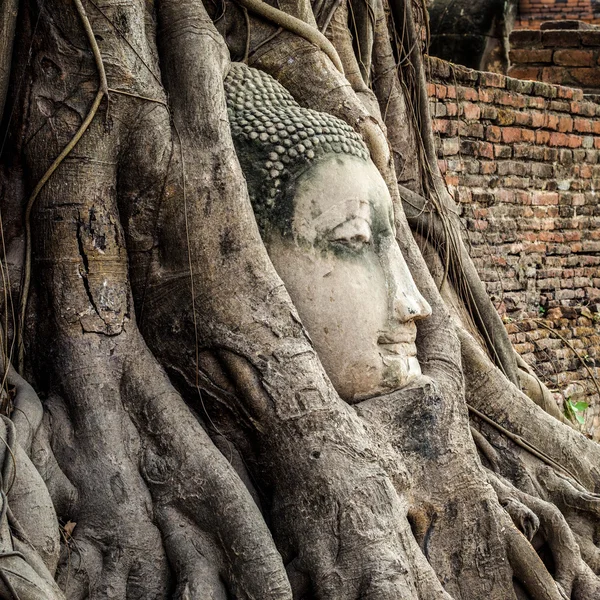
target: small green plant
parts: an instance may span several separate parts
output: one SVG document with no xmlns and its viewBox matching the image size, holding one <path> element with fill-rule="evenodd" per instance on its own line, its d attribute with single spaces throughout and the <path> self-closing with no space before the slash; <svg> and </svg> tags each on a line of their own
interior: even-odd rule
<svg viewBox="0 0 600 600">
<path fill-rule="evenodd" d="M 572 421 L 576 421 L 582 425 L 585 423 L 585 418 L 584 414 L 589 406 L 585 401 L 581 401 L 573 402 L 569 396 L 564 402 L 564 415 Z"/>
<path fill-rule="evenodd" d="M 545 306 L 541 305 L 539 305 L 538 308 L 538 312 L 540 316 L 545 316 L 547 312 L 547 308 Z"/>
</svg>

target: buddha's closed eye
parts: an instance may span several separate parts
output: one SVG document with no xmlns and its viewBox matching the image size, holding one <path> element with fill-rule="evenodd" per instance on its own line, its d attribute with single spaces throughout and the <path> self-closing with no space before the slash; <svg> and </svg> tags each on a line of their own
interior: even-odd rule
<svg viewBox="0 0 600 600">
<path fill-rule="evenodd" d="M 348 220 L 331 230 L 327 237 L 330 242 L 334 244 L 343 246 L 352 250 L 358 251 L 362 250 L 367 246 L 371 244 L 372 238 L 372 233 L 370 223 L 364 219 L 359 217 L 355 217 Z"/>
</svg>

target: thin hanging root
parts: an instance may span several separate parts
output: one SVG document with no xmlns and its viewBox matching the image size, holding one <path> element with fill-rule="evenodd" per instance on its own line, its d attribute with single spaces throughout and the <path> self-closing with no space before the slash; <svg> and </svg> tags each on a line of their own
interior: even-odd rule
<svg viewBox="0 0 600 600">
<path fill-rule="evenodd" d="M 242 7 L 272 23 L 289 31 L 305 39 L 319 48 L 328 56 L 340 73 L 344 73 L 343 66 L 338 54 L 331 42 L 315 27 L 295 17 L 267 4 L 261 0 L 236 0 Z"/>
<path fill-rule="evenodd" d="M 93 103 L 84 121 L 71 140 L 44 174 L 34 189 L 27 203 L 24 217 L 25 227 L 25 257 L 19 314 L 18 335 L 18 372 L 22 374 L 24 366 L 24 342 L 23 338 L 31 277 L 31 213 L 35 202 L 41 191 L 50 178 L 60 165 L 76 146 L 91 124 L 99 108 L 103 98 L 108 95 L 108 85 L 102 57 L 96 40 L 81 0 L 73 0 L 83 25 L 95 59 L 100 79 L 100 85 Z"/>
<path fill-rule="evenodd" d="M 582 485 L 574 474 L 547 455 L 545 453 L 528 442 L 520 436 L 511 432 L 495 421 L 467 403 L 468 411 L 488 424 L 513 441 L 517 445 L 556 470 L 565 474 L 581 485 Z"/>
</svg>

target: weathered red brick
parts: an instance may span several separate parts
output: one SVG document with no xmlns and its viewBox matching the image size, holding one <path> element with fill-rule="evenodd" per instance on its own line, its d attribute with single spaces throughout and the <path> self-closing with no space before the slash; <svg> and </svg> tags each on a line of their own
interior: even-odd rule
<svg viewBox="0 0 600 600">
<path fill-rule="evenodd" d="M 531 117 L 531 126 L 534 128 L 538 128 L 543 126 L 545 121 L 545 114 L 543 113 L 533 111 L 529 113 Z"/>
<path fill-rule="evenodd" d="M 573 88 L 566 87 L 564 86 L 560 86 L 558 90 L 558 97 L 563 99 L 570 100 L 574 99 L 575 91 L 577 91 Z"/>
<path fill-rule="evenodd" d="M 522 141 L 522 129 L 515 127 L 506 127 L 501 130 L 501 137 L 503 142 L 508 143 L 513 143 Z"/>
<path fill-rule="evenodd" d="M 502 91 L 498 90 L 499 93 L 496 94 L 496 103 L 502 104 L 508 106 L 519 108 L 524 108 L 526 105 L 526 100 L 524 96 L 510 91 Z"/>
<path fill-rule="evenodd" d="M 478 91 L 478 97 L 479 101 L 487 103 L 491 103 L 495 101 L 495 96 L 494 91 L 486 88 L 480 88 Z"/>
<path fill-rule="evenodd" d="M 569 141 L 569 137 L 567 134 L 556 132 L 552 132 L 547 143 L 551 146 L 567 146 Z"/>
<path fill-rule="evenodd" d="M 551 100 L 548 106 L 549 110 L 561 112 L 570 112 L 570 102 L 562 100 Z M 556 86 L 556 89 L 561 89 L 559 88 L 563 86 Z"/>
<path fill-rule="evenodd" d="M 481 118 L 483 119 L 494 120 L 496 119 L 498 115 L 498 111 L 496 107 L 492 106 L 486 106 L 480 106 L 481 112 Z"/>
<path fill-rule="evenodd" d="M 557 128 L 559 132 L 569 132 L 573 131 L 573 119 L 569 116 L 560 116 L 558 120 L 558 124 Z"/>
<path fill-rule="evenodd" d="M 481 111 L 478 105 L 468 102 L 462 104 L 462 112 L 465 118 L 469 120 L 479 120 L 481 116 Z"/>
<path fill-rule="evenodd" d="M 525 142 L 534 143 L 535 139 L 535 133 L 533 130 L 525 129 L 521 129 L 521 138 L 523 142 Z"/>
<path fill-rule="evenodd" d="M 494 147 L 494 153 L 495 157 L 500 158 L 510 158 L 512 155 L 512 150 L 510 146 L 505 145 L 495 144 Z"/>
<path fill-rule="evenodd" d="M 527 98 L 526 106 L 529 108 L 539 109 L 544 110 L 546 107 L 546 100 L 542 97 L 531 96 Z M 539 81 L 535 83 L 540 83 Z"/>
<path fill-rule="evenodd" d="M 479 85 L 483 86 L 499 88 L 506 88 L 506 77 L 501 74 L 489 72 L 481 72 L 479 78 Z"/>
<path fill-rule="evenodd" d="M 542 35 L 540 31 L 522 30 L 514 29 L 510 34 L 509 38 L 511 48 L 529 48 L 541 46 Z"/>
<path fill-rule="evenodd" d="M 558 129 L 558 125 L 559 119 L 558 115 L 550 114 L 546 114 L 546 117 L 544 125 L 545 128 L 553 130 L 557 130 Z"/>
<path fill-rule="evenodd" d="M 476 90 L 472 88 L 468 87 L 460 86 L 458 89 L 458 100 L 477 101 L 478 99 L 478 94 Z"/>
<path fill-rule="evenodd" d="M 442 140 L 442 151 L 443 155 L 453 155 L 458 153 L 459 149 L 459 142 L 458 138 L 446 138 Z"/>
<path fill-rule="evenodd" d="M 583 87 L 596 87 L 600 85 L 600 68 L 596 67 L 579 67 L 570 69 L 570 75 L 576 83 Z"/>
<path fill-rule="evenodd" d="M 516 125 L 528 127 L 532 125 L 532 116 L 530 112 L 526 111 L 520 111 L 515 113 L 515 123 Z"/>
<path fill-rule="evenodd" d="M 560 47 L 577 47 L 581 44 L 580 31 L 558 30 L 548 30 L 542 32 L 541 37 L 542 45 L 545 47 L 555 48 Z"/>
<path fill-rule="evenodd" d="M 570 75 L 571 69 L 566 67 L 558 66 L 550 66 L 541 68 L 541 75 L 540 79 L 547 84 L 568 84 L 571 80 Z"/>
<path fill-rule="evenodd" d="M 456 135 L 458 128 L 457 124 L 455 120 L 443 119 L 438 118 L 433 120 L 433 128 L 434 132 L 443 134 L 448 135 Z"/>
<path fill-rule="evenodd" d="M 484 127 L 482 123 L 476 122 L 467 123 L 463 121 L 460 121 L 459 126 L 459 135 L 466 137 L 472 137 L 482 139 L 484 136 Z"/>
<path fill-rule="evenodd" d="M 557 192 L 533 191 L 532 194 L 532 204 L 540 206 L 551 205 L 557 205 L 559 196 Z"/>
<path fill-rule="evenodd" d="M 513 65 L 519 65 L 525 63 L 551 63 L 552 61 L 553 49 L 542 49 L 524 48 L 522 49 L 510 49 L 509 56 L 510 60 Z"/>
<path fill-rule="evenodd" d="M 535 140 L 537 144 L 546 144 L 549 142 L 550 136 L 550 132 L 541 130 L 542 131 L 539 130 L 535 132 Z"/>
<path fill-rule="evenodd" d="M 497 163 L 494 161 L 482 161 L 480 166 L 481 168 L 481 173 L 484 175 L 489 175 L 493 174 L 497 172 Z"/>
<path fill-rule="evenodd" d="M 587 46 L 600 46 L 600 31 L 588 30 L 590 31 L 580 31 L 580 38 L 582 45 Z"/>
<path fill-rule="evenodd" d="M 541 68 L 536 66 L 537 67 L 527 66 L 511 66 L 508 71 L 508 75 L 513 78 L 520 79 L 530 80 L 535 81 L 540 78 L 540 74 Z"/>
<path fill-rule="evenodd" d="M 485 139 L 491 142 L 499 142 L 502 138 L 502 130 L 494 125 L 488 125 L 485 129 Z"/>
<path fill-rule="evenodd" d="M 447 105 L 446 103 L 447 116 L 451 117 L 452 116 L 457 116 L 458 112 L 458 109 L 457 104 L 453 103 L 448 103 Z M 449 87 L 448 90 L 450 89 Z"/>
<path fill-rule="evenodd" d="M 596 104 L 589 102 L 575 101 L 571 103 L 571 112 L 575 114 L 580 114 L 585 116 L 592 117 L 596 115 Z"/>
<path fill-rule="evenodd" d="M 553 62 L 558 65 L 569 66 L 591 66 L 595 64 L 596 60 L 595 52 L 588 49 L 581 49 L 569 48 L 567 49 L 560 49 L 555 51 L 553 55 Z"/>
<path fill-rule="evenodd" d="M 585 133 L 589 133 L 593 131 L 593 126 L 597 124 L 598 126 L 598 130 L 600 133 L 600 121 L 596 122 L 592 122 L 591 120 L 587 119 L 579 118 L 575 118 L 573 122 L 575 131 Z"/>
</svg>

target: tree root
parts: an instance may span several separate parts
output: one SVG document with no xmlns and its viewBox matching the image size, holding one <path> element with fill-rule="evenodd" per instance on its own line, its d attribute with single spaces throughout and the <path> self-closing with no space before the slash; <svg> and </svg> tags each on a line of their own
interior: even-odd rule
<svg viewBox="0 0 600 600">
<path fill-rule="evenodd" d="M 546 542 L 552 554 L 554 566 L 554 578 L 561 592 L 565 598 L 592 598 L 600 593 L 600 580 L 594 575 L 582 556 L 576 535 L 572 531 L 564 516 L 556 505 L 520 491 L 507 481 L 495 474 L 488 473 L 488 478 L 496 490 L 502 503 L 510 501 L 528 509 L 540 525 L 534 543 L 541 544 Z M 510 512 L 513 505 L 507 503 L 505 507 L 518 527 L 526 536 L 532 531 L 528 526 L 528 522 L 523 523 L 519 518 L 519 513 Z M 592 595 L 580 595 L 583 588 L 588 594 L 593 590 Z"/>
<path fill-rule="evenodd" d="M 275 25 L 302 37 L 316 46 L 327 55 L 340 73 L 344 74 L 344 69 L 339 56 L 336 50 L 329 40 L 318 30 L 314 24 L 307 23 L 266 3 L 261 0 L 235 0 L 248 10 L 261 17 L 266 19 Z"/>
</svg>

